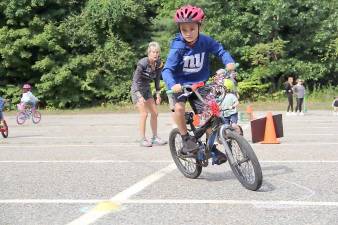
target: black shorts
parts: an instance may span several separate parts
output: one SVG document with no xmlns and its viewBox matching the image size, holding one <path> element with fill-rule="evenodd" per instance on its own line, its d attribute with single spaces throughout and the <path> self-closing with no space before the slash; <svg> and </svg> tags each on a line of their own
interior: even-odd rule
<svg viewBox="0 0 338 225">
<path fill-rule="evenodd" d="M 184 103 L 188 101 L 192 108 L 195 114 L 201 114 L 204 110 L 205 109 L 204 104 L 196 95 L 195 93 L 194 93 L 188 97 L 180 97 L 180 98 L 178 97 L 184 93 L 182 92 L 178 93 L 174 93 L 172 94 L 173 106 L 177 103 L 181 102 Z M 197 90 L 200 95 L 201 95 L 203 99 L 209 92 L 205 87 L 202 87 Z"/>
</svg>

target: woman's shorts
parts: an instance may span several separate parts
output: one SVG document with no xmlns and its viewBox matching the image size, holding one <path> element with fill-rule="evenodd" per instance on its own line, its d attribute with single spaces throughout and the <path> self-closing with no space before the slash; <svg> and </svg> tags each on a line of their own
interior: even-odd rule
<svg viewBox="0 0 338 225">
<path fill-rule="evenodd" d="M 139 91 L 145 100 L 147 100 L 151 98 L 153 98 L 153 97 L 150 90 L 141 90 L 143 91 Z M 139 99 L 139 98 L 136 93 L 136 91 L 135 93 L 132 89 L 131 94 L 133 104 L 137 104 L 137 103 Z"/>
</svg>

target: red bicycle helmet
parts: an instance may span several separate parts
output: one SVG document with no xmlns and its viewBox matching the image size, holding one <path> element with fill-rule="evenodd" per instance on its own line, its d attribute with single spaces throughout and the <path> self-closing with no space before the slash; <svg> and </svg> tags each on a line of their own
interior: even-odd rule
<svg viewBox="0 0 338 225">
<path fill-rule="evenodd" d="M 177 10 L 174 19 L 177 24 L 181 23 L 194 22 L 201 24 L 202 22 L 205 17 L 205 15 L 202 9 L 201 8 L 190 5 L 185 5 L 178 9 Z"/>
<path fill-rule="evenodd" d="M 31 89 L 31 85 L 29 84 L 24 84 L 22 88 L 25 89 L 29 89 L 30 90 Z"/>
</svg>

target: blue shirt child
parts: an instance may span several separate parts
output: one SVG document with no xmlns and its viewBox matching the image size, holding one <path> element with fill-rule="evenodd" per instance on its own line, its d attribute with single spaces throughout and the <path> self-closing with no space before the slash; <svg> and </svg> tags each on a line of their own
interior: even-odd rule
<svg viewBox="0 0 338 225">
<path fill-rule="evenodd" d="M 221 44 L 210 37 L 202 34 L 199 34 L 198 40 L 196 42 L 193 47 L 189 47 L 183 38 L 181 34 L 178 34 L 173 40 L 171 44 L 170 50 L 164 67 L 162 71 L 162 77 L 166 84 L 168 89 L 169 89 L 176 84 L 191 84 L 199 82 L 208 80 L 210 74 L 209 55 L 210 53 L 218 57 L 222 60 L 223 64 L 226 65 L 230 63 L 235 63 L 231 56 L 228 52 L 224 50 Z"/>
</svg>

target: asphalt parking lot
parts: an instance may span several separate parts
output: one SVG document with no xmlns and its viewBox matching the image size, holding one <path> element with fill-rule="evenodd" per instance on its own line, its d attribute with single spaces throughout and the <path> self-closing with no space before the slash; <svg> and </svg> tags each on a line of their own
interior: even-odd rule
<svg viewBox="0 0 338 225">
<path fill-rule="evenodd" d="M 0 225 L 25 225 L 94 224 L 101 225 L 130 224 L 189 224 L 193 225 L 204 224 L 298 224 L 338 224 L 338 116 L 334 116 L 328 111 L 310 111 L 304 116 L 283 116 L 284 134 L 280 144 L 252 144 L 261 164 L 263 173 L 263 184 L 260 190 L 256 192 L 250 191 L 241 186 L 232 173 L 228 164 L 204 168 L 200 177 L 194 180 L 185 178 L 176 168 L 171 158 L 168 145 L 159 147 L 143 148 L 139 146 L 137 125 L 138 115 L 133 113 L 120 114 L 44 115 L 40 124 L 35 125 L 30 121 L 20 127 L 15 122 L 15 117 L 6 117 L 10 127 L 9 138 L 0 140 L 0 180 Z M 166 140 L 172 127 L 170 114 L 159 115 L 159 135 Z M 248 122 L 241 122 L 246 136 L 250 141 L 250 128 Z M 256 116 L 263 116 L 265 112 L 260 112 Z"/>
</svg>

